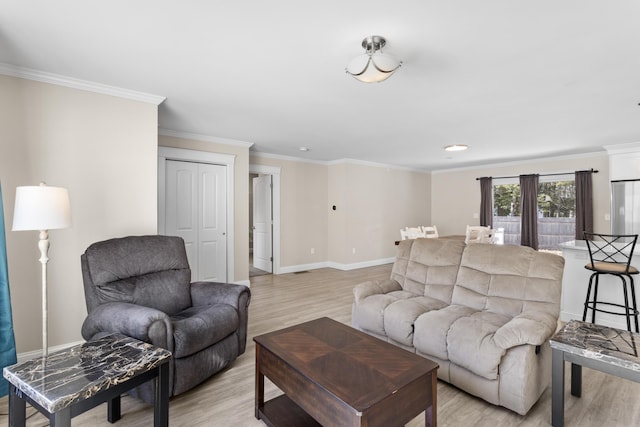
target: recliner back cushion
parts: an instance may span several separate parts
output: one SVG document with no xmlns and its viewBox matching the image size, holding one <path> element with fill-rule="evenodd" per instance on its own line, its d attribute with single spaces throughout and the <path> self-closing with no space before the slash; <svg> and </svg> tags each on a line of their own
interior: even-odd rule
<svg viewBox="0 0 640 427">
<path fill-rule="evenodd" d="M 536 251 L 528 247 L 511 245 L 475 244 L 467 246 L 463 254 L 451 303 L 513 317 L 528 311 L 539 311 L 558 316 L 560 308 L 561 285 L 564 263 L 564 258 L 554 254 Z"/>
<path fill-rule="evenodd" d="M 446 303 L 450 303 L 460 261 L 465 245 L 463 241 L 448 239 L 432 239 L 420 238 L 416 239 L 401 241 L 398 248 L 397 257 L 392 270 L 391 278 L 399 282 L 403 289 L 415 294 L 428 296 Z"/>
<path fill-rule="evenodd" d="M 101 303 L 117 301 L 127 302 L 157 309 L 171 315 L 191 306 L 191 300 L 189 287 L 191 274 L 183 240 L 178 237 L 155 236 L 134 236 L 112 239 L 92 244 L 85 252 L 88 271 Z"/>
</svg>

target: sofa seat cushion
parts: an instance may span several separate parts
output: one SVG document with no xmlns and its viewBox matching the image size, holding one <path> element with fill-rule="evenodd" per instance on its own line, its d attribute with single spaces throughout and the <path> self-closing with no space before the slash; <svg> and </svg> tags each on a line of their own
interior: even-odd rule
<svg viewBox="0 0 640 427">
<path fill-rule="evenodd" d="M 476 374 L 489 380 L 495 380 L 498 375 L 498 367 L 506 350 L 496 344 L 494 340 L 494 335 L 497 330 L 509 321 L 510 317 L 486 311 L 479 311 L 468 316 L 457 319 L 450 327 L 447 338 L 447 348 L 450 361 Z"/>
<path fill-rule="evenodd" d="M 189 356 L 220 341 L 229 335 L 235 332 L 239 327 L 239 318 L 237 310 L 232 306 L 224 304 L 211 305 L 191 307 L 171 317 L 174 330 L 174 347 L 173 358 L 179 358 Z"/>
<path fill-rule="evenodd" d="M 447 337 L 452 324 L 458 319 L 472 315 L 476 310 L 471 308 L 459 305 L 451 305 L 440 309 L 427 312 L 419 316 L 415 322 L 414 341 L 414 345 L 418 352 L 424 354 L 436 357 L 443 360 L 449 360 L 447 345 Z"/>
<path fill-rule="evenodd" d="M 447 304 L 438 299 L 422 296 L 417 296 L 411 298 L 399 300 L 389 305 L 384 311 L 383 319 L 386 335 L 395 341 L 406 346 L 413 347 L 414 333 L 414 324 L 416 319 L 423 313 L 444 308 Z"/>
<path fill-rule="evenodd" d="M 387 307 L 398 301 L 417 297 L 417 295 L 406 291 L 398 290 L 386 293 L 370 295 L 358 300 L 354 303 L 352 315 L 352 323 L 365 331 L 369 331 L 378 335 L 386 336 L 384 321 L 384 314 Z"/>
</svg>

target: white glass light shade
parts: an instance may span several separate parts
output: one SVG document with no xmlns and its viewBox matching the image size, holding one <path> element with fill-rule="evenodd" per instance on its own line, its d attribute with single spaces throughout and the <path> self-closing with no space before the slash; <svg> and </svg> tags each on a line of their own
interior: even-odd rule
<svg viewBox="0 0 640 427">
<path fill-rule="evenodd" d="M 52 187 L 44 185 L 38 186 L 21 186 L 16 188 L 16 195 L 12 230 L 16 231 L 37 230 L 47 230 L 65 228 L 71 226 L 71 218 L 69 196 L 66 188 L 56 187 Z"/>
<path fill-rule="evenodd" d="M 360 55 L 350 61 L 347 67 L 347 72 L 359 81 L 367 83 L 371 83 L 384 81 L 392 75 L 394 71 L 398 69 L 402 63 L 392 56 L 378 51 L 370 55 L 366 54 Z"/>
</svg>

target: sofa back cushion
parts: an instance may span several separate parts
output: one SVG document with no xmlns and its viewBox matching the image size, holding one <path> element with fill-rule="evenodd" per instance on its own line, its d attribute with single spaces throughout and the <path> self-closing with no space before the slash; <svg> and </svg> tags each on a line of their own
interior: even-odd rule
<svg viewBox="0 0 640 427">
<path fill-rule="evenodd" d="M 512 318 L 520 314 L 530 311 L 546 312 L 556 317 L 559 315 L 564 258 L 554 254 L 536 251 L 528 247 L 511 245 L 476 244 L 465 247 L 453 293 L 452 303 L 469 307 L 479 311 L 485 310 Z"/>
<path fill-rule="evenodd" d="M 148 236 L 131 236 L 98 242 L 89 246 L 82 257 L 85 292 L 91 296 L 92 305 L 110 302 L 127 302 L 157 309 L 170 315 L 180 312 L 191 305 L 190 286 L 190 271 L 183 239 L 178 237 L 152 235 Z M 88 301 L 88 311 L 92 309 Z"/>
<path fill-rule="evenodd" d="M 443 302 L 447 304 L 451 303 L 452 293 L 465 244 L 462 240 L 446 239 L 435 239 L 420 238 L 416 239 L 401 241 L 398 247 L 397 257 L 392 269 L 391 278 L 399 282 L 404 290 L 419 295 L 425 295 Z"/>
</svg>

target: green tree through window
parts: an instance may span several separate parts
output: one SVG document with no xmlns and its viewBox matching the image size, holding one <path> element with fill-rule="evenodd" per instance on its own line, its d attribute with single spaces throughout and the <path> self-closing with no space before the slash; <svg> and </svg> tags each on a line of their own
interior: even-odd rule
<svg viewBox="0 0 640 427">
<path fill-rule="evenodd" d="M 538 190 L 538 228 L 539 248 L 557 250 L 559 243 L 574 239 L 575 229 L 575 181 L 544 181 L 539 183 Z M 505 244 L 520 244 L 520 186 L 516 183 L 500 184 L 493 186 L 493 210 L 494 214 L 493 223 L 493 228 L 504 228 Z"/>
<path fill-rule="evenodd" d="M 520 216 L 520 188 L 519 184 L 505 184 L 501 185 L 494 185 L 494 216 Z"/>
</svg>

